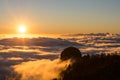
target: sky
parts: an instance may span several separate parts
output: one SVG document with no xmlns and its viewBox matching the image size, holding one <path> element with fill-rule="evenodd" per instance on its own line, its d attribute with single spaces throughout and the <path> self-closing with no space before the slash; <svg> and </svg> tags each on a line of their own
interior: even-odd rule
<svg viewBox="0 0 120 80">
<path fill-rule="evenodd" d="M 63 33 L 61 34 L 68 33 L 100 33 L 98 32 L 120 33 L 120 4 L 120 0 L 0 0 L 0 33 L 3 34 L 13 34 L 18 33 L 18 26 L 21 25 L 25 25 L 27 29 L 27 31 L 26 33 L 40 34 L 45 33 L 43 34 L 52 33 L 56 34 Z"/>
</svg>

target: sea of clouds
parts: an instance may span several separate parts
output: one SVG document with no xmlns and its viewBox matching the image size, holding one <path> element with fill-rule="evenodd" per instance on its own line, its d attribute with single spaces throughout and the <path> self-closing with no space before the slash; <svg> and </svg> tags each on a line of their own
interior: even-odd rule
<svg viewBox="0 0 120 80">
<path fill-rule="evenodd" d="M 62 71 L 67 68 L 68 64 L 70 64 L 69 60 L 68 62 L 59 60 L 59 56 L 63 49 L 68 48 L 66 47 L 72 46 L 76 47 L 81 51 L 83 55 L 86 54 L 92 55 L 105 53 L 107 54 L 118 53 L 119 55 L 120 51 L 120 34 L 101 33 L 97 33 L 97 34 L 92 33 L 90 34 L 69 34 L 61 35 L 61 37 L 55 38 L 44 37 L 32 38 L 16 38 L 18 37 L 10 38 L 1 38 L 0 41 L 0 80 L 5 80 L 11 73 L 11 72 L 15 71 L 16 73 L 21 75 L 21 80 L 51 80 L 55 78 L 58 78 L 59 76 L 58 74 Z"/>
</svg>

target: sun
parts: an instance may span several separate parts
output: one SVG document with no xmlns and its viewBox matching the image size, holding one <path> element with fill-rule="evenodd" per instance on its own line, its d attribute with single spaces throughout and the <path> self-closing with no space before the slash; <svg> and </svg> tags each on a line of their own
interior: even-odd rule
<svg viewBox="0 0 120 80">
<path fill-rule="evenodd" d="M 24 25 L 20 25 L 18 29 L 19 32 L 21 33 L 25 33 L 26 31 L 26 26 Z"/>
</svg>

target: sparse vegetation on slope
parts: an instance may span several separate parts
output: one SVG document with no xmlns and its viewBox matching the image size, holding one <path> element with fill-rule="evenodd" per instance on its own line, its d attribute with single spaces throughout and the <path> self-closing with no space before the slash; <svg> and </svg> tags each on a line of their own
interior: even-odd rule
<svg viewBox="0 0 120 80">
<path fill-rule="evenodd" d="M 70 64 L 68 68 L 66 70 L 62 71 L 60 75 L 61 75 L 61 80 L 120 80 L 120 55 L 115 54 L 111 55 L 110 55 L 100 54 L 102 55 L 97 55 L 89 56 L 89 55 L 81 57 L 80 59 Z"/>
</svg>

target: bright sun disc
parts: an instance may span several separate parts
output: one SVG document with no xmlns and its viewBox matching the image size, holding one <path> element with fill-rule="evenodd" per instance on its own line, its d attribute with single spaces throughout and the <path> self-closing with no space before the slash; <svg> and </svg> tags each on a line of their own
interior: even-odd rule
<svg viewBox="0 0 120 80">
<path fill-rule="evenodd" d="M 24 25 L 20 25 L 22 26 L 19 26 L 19 32 L 21 33 L 25 33 L 26 31 L 26 27 Z"/>
</svg>

